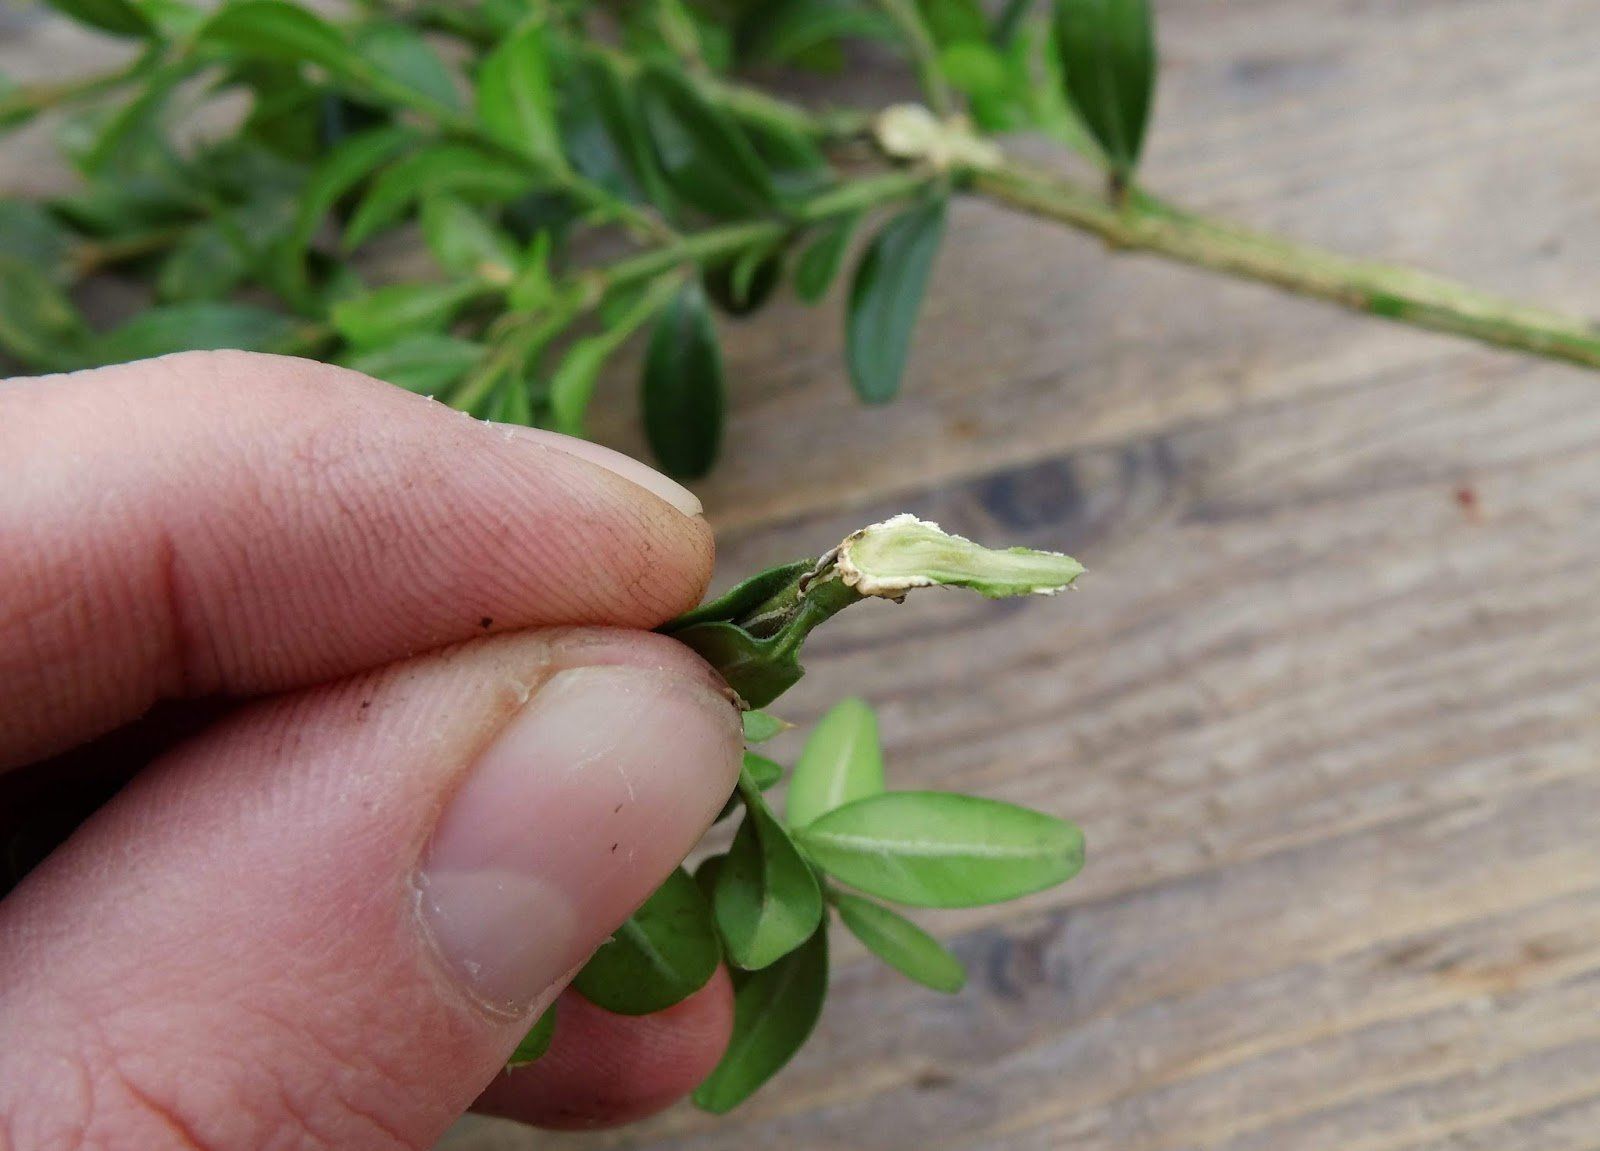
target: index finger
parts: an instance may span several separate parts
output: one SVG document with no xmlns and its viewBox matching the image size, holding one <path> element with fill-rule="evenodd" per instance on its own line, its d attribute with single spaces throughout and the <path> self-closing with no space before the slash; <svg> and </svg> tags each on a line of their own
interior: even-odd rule
<svg viewBox="0 0 1600 1151">
<path fill-rule="evenodd" d="M 160 699 L 269 692 L 320 682 L 491 630 L 580 623 L 651 628 L 697 603 L 713 562 L 710 532 L 691 493 L 641 465 L 562 436 L 490 425 L 350 371 L 300 360 L 240 353 L 193 353 L 72 375 L 11 382 L 0 390 L 0 769 L 56 752 L 134 719 Z"/>
</svg>

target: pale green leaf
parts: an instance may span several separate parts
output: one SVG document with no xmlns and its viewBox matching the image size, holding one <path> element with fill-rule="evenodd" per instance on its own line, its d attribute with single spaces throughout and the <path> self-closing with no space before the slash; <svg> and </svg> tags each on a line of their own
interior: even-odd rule
<svg viewBox="0 0 1600 1151">
<path fill-rule="evenodd" d="M 871 708 L 860 698 L 848 698 L 833 706 L 812 731 L 792 775 L 786 801 L 786 817 L 790 828 L 803 828 L 825 813 L 850 802 L 880 793 L 885 790 L 885 774 L 876 717 Z"/>
</svg>

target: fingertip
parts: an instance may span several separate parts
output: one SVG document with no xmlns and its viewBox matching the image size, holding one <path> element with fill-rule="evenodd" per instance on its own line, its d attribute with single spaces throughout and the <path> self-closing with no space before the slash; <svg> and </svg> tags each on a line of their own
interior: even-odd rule
<svg viewBox="0 0 1600 1151">
<path fill-rule="evenodd" d="M 550 1129 L 575 1130 L 618 1126 L 651 1116 L 685 1097 L 713 1071 L 729 1041 L 733 1020 L 733 992 L 727 971 L 720 967 L 706 986 L 679 1004 L 653 1015 L 632 1017 L 609 1013 L 569 989 L 558 1002 L 556 1033 L 549 1052 L 536 1063 L 499 1075 L 474 1104 L 475 1111 Z"/>
</svg>

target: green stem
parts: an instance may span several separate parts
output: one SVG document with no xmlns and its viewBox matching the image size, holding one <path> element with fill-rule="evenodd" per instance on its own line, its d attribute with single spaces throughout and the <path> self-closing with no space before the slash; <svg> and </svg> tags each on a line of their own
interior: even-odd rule
<svg viewBox="0 0 1600 1151">
<path fill-rule="evenodd" d="M 1400 266 L 1354 259 L 1257 233 L 1231 223 L 1187 212 L 1133 188 L 1119 206 L 1079 183 L 1011 163 L 972 175 L 970 190 L 1005 205 L 1097 235 L 1112 248 L 1148 252 L 1235 277 L 1265 283 L 1304 296 L 1325 300 L 1360 312 L 1592 368 L 1600 368 L 1600 329 L 1593 323 L 1486 294 L 1450 280 Z"/>
<path fill-rule="evenodd" d="M 782 239 L 796 224 L 807 225 L 892 203 L 916 195 L 938 178 L 934 173 L 912 169 L 885 173 L 840 185 L 793 208 L 788 219 L 761 220 L 725 225 L 698 232 L 610 265 L 596 273 L 604 292 L 647 280 L 684 264 L 702 262 Z"/>
<path fill-rule="evenodd" d="M 948 117 L 954 112 L 954 105 L 950 89 L 939 64 L 937 47 L 913 0 L 878 0 L 878 6 L 899 30 L 911 52 L 914 65 L 931 110 L 940 117 Z"/>
<path fill-rule="evenodd" d="M 192 223 L 167 226 L 113 240 L 99 241 L 87 241 L 77 248 L 74 255 L 74 263 L 79 276 L 87 276 L 119 263 L 140 258 L 169 248 L 189 231 Z"/>
</svg>

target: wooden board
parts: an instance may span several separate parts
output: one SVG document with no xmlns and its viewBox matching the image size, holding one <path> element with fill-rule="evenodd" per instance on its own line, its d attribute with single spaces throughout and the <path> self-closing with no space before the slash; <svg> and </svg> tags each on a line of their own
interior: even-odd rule
<svg viewBox="0 0 1600 1151">
<path fill-rule="evenodd" d="M 949 1000 L 908 985 L 844 946 L 820 1035 L 786 1074 L 734 1116 L 714 1120 L 684 1108 L 628 1132 L 557 1138 L 471 1120 L 445 1140 L 451 1151 L 557 1148 L 1188 1151 L 1593 1151 L 1600 1146 L 1600 481 L 1600 377 L 1465 346 L 1144 259 L 1114 259 L 1079 237 L 972 203 L 956 212 L 902 402 L 867 412 L 850 401 L 839 362 L 839 300 L 813 312 L 786 303 L 728 332 L 735 398 L 728 462 L 702 490 L 722 535 L 723 578 L 825 546 L 859 523 L 905 508 L 982 539 L 1067 547 L 1091 567 L 1080 594 L 1049 602 L 991 604 L 947 593 L 854 610 L 816 640 L 786 714 L 805 723 L 841 694 L 862 693 L 880 707 L 894 783 L 975 790 L 1073 817 L 1087 829 L 1091 862 L 1074 884 L 1013 906 L 928 918 L 974 970 L 968 992 Z M 1406 260 L 1504 292 L 1600 316 L 1600 11 L 1586 1 L 1160 0 L 1166 64 L 1147 178 L 1171 198 L 1354 253 Z M 602 438 L 637 449 L 626 369 L 606 382 Z M 0 68 L 26 53 L 13 33 Z"/>
</svg>

